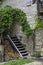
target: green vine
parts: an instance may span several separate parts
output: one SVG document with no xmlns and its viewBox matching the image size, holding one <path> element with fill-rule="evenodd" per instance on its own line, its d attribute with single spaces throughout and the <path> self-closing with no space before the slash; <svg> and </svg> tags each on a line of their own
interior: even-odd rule
<svg viewBox="0 0 43 65">
<path fill-rule="evenodd" d="M 40 16 L 37 16 L 34 24 L 34 28 L 36 29 L 39 28 L 37 29 L 42 29 L 43 27 L 43 23 L 40 18 Z"/>
<path fill-rule="evenodd" d="M 0 33 L 3 33 L 5 31 L 3 30 L 9 29 L 12 23 L 13 19 L 12 14 L 11 15 L 12 8 L 10 7 L 4 7 L 4 8 L 0 10 Z"/>
<path fill-rule="evenodd" d="M 32 34 L 32 30 L 31 30 L 30 26 L 27 21 L 26 14 L 21 10 L 17 8 L 13 9 L 11 6 L 7 6 L 3 8 L 0 10 L 0 30 L 1 34 L 5 29 L 10 29 L 10 28 L 15 21 L 19 22 L 22 27 L 22 31 L 25 33 L 23 34 L 30 35 Z"/>
</svg>

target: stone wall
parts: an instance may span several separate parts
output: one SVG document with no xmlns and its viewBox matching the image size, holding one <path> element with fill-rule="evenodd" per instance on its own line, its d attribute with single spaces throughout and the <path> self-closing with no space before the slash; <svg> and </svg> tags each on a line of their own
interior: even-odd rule
<svg viewBox="0 0 43 65">
<path fill-rule="evenodd" d="M 35 32 L 35 37 L 36 35 L 35 40 L 35 51 L 39 51 L 43 57 L 43 29 L 41 30 L 37 29 Z"/>
<path fill-rule="evenodd" d="M 13 49 L 13 48 L 9 42 L 8 40 L 5 40 L 4 50 L 5 49 L 4 51 L 5 55 L 5 61 L 17 59 L 19 58 L 19 55 L 17 51 L 15 50 L 17 49 Z"/>
<path fill-rule="evenodd" d="M 36 3 L 34 4 L 31 3 L 31 6 L 27 6 L 26 2 L 28 1 L 26 0 L 4 0 L 1 6 L 1 8 L 2 8 L 7 5 L 9 5 L 13 7 L 14 8 L 18 8 L 22 10 L 26 13 L 28 23 L 29 23 L 31 28 L 33 29 L 34 21 L 35 23 L 35 18 L 37 14 L 37 4 Z M 33 52 L 33 42 L 31 38 L 31 37 L 27 39 L 27 35 L 26 37 L 21 30 L 22 28 L 18 22 L 16 22 L 13 27 L 12 30 L 12 35 L 15 35 L 16 34 L 20 40 L 20 37 L 22 37 L 21 40 L 22 43 L 26 44 L 26 47 L 27 49 L 30 53 Z M 31 0 L 31 1 L 32 1 L 33 0 Z"/>
<path fill-rule="evenodd" d="M 1 47 L 2 49 L 1 42 L 1 35 L 0 37 L 0 61 L 2 61 L 2 50 Z"/>
<path fill-rule="evenodd" d="M 0 45 L 1 43 L 1 34 L 0 36 Z"/>
<path fill-rule="evenodd" d="M 0 45 L 0 62 L 4 61 L 3 60 L 3 56 L 4 52 L 3 54 L 4 49 L 4 46 L 2 45 Z"/>
<path fill-rule="evenodd" d="M 22 26 L 18 23 L 20 22 L 15 22 L 13 25 L 12 30 L 11 28 L 12 33 L 11 31 L 11 36 L 17 35 L 18 39 L 25 45 L 27 50 L 29 51 L 27 52 L 33 53 L 33 41 L 31 37 L 27 37 L 26 34 L 25 36 L 22 30 Z"/>
<path fill-rule="evenodd" d="M 1 62 L 5 60 L 6 61 L 16 59 L 20 58 L 19 57 L 19 55 L 17 51 L 15 50 L 17 49 L 13 49 L 13 48 L 8 40 L 6 40 L 4 41 L 4 45 L 2 44 L 0 44 L 0 62 Z"/>
<path fill-rule="evenodd" d="M 37 4 L 35 3 L 35 4 L 31 4 L 32 5 L 27 7 L 26 2 L 27 0 L 4 0 L 1 6 L 1 8 L 7 5 L 9 5 L 12 6 L 13 8 L 18 8 L 22 10 L 26 13 L 26 16 L 27 16 L 27 20 L 33 30 L 34 26 L 33 26 L 35 21 L 35 18 L 37 16 Z M 30 36 L 30 37 L 27 39 L 27 37 L 23 34 L 23 32 L 21 31 L 22 28 L 19 23 L 17 22 L 14 25 L 12 29 L 12 35 L 15 35 L 16 34 L 20 40 L 20 37 L 22 37 L 21 40 L 22 43 L 26 44 L 26 47 L 29 52 L 32 52 L 33 51 L 33 42 Z M 41 53 L 43 53 L 43 29 L 42 32 L 39 32 L 39 30 L 37 30 L 35 31 L 35 36 L 37 36 L 35 37 L 35 51 L 40 51 Z M 41 51 L 42 51 L 42 52 Z"/>
<path fill-rule="evenodd" d="M 34 21 L 35 23 L 35 18 L 37 14 L 37 4 L 35 3 L 36 4 L 32 4 L 32 0 L 31 1 L 31 6 L 27 6 L 26 2 L 29 0 L 4 0 L 1 6 L 1 8 L 7 5 L 9 5 L 13 7 L 14 8 L 18 8 L 22 10 L 26 13 L 28 23 L 29 23 L 32 29 L 33 29 Z"/>
</svg>

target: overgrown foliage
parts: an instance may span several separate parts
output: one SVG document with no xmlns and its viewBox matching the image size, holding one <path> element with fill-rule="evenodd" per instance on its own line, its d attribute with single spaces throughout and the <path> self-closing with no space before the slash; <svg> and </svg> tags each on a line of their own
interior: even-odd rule
<svg viewBox="0 0 43 65">
<path fill-rule="evenodd" d="M 29 35 L 33 34 L 32 33 L 32 31 L 30 27 L 30 26 L 27 21 L 26 14 L 24 12 L 17 8 L 13 9 L 11 6 L 7 6 L 3 8 L 0 10 L 0 32 L 1 34 L 4 30 L 8 29 L 6 30 L 10 29 L 11 25 L 16 21 L 19 22 L 22 27 L 22 29 L 24 33 L 24 34 Z"/>
<path fill-rule="evenodd" d="M 35 21 L 34 28 L 36 29 L 37 28 L 42 29 L 43 27 L 43 23 L 40 18 L 41 17 L 37 16 Z"/>
<path fill-rule="evenodd" d="M 20 59 L 15 61 L 10 61 L 7 63 L 2 64 L 5 65 L 22 65 L 26 63 L 31 63 L 33 61 L 31 59 L 27 60 L 29 59 Z"/>
<path fill-rule="evenodd" d="M 7 6 L 8 7 L 4 7 L 4 8 L 0 10 L 0 33 L 1 33 L 5 30 L 10 28 L 11 24 L 12 24 L 13 18 L 11 12 L 12 14 L 12 8 Z"/>
<path fill-rule="evenodd" d="M 24 34 L 29 35 L 33 34 L 32 33 L 32 31 L 30 27 L 30 26 L 27 21 L 26 14 L 22 11 L 19 9 L 14 9 L 15 13 L 14 16 L 15 14 L 14 19 L 14 20 L 18 21 L 21 25 L 22 27 L 22 31 L 23 29 Z"/>
</svg>

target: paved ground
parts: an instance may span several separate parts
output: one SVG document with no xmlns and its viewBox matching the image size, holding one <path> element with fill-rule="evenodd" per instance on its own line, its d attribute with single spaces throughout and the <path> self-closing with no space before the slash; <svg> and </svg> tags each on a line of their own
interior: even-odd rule
<svg viewBox="0 0 43 65">
<path fill-rule="evenodd" d="M 43 65 L 43 63 L 38 61 L 33 61 L 35 62 L 24 64 L 25 65 Z"/>
</svg>

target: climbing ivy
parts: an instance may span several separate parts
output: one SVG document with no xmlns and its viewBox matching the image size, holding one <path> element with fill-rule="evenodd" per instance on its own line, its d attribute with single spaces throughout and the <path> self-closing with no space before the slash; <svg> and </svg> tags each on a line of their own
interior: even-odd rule
<svg viewBox="0 0 43 65">
<path fill-rule="evenodd" d="M 33 34 L 32 33 L 32 31 L 30 27 L 30 26 L 27 21 L 26 14 L 22 11 L 20 9 L 16 8 L 17 9 L 14 9 L 15 14 L 14 19 L 15 20 L 19 22 L 20 22 L 20 23 L 22 27 L 22 31 L 23 29 L 24 34 L 29 35 Z"/>
<path fill-rule="evenodd" d="M 12 8 L 7 6 L 3 8 L 0 10 L 0 33 L 3 33 L 5 31 L 3 30 L 9 29 L 12 23 L 13 19 L 11 12 L 12 12 Z"/>
<path fill-rule="evenodd" d="M 42 29 L 43 27 L 43 23 L 40 18 L 40 16 L 37 16 L 34 24 L 34 28 L 37 29 L 35 28 Z"/>
<path fill-rule="evenodd" d="M 32 34 L 32 30 L 31 30 L 30 26 L 27 21 L 26 14 L 21 10 L 17 8 L 14 9 L 10 6 L 6 6 L 0 10 L 0 33 L 3 33 L 3 30 L 4 32 L 7 28 L 7 30 L 11 28 L 9 27 L 11 27 L 14 22 L 15 24 L 15 21 L 19 22 L 22 27 L 22 31 L 25 33 L 23 34 L 30 35 Z"/>
</svg>

